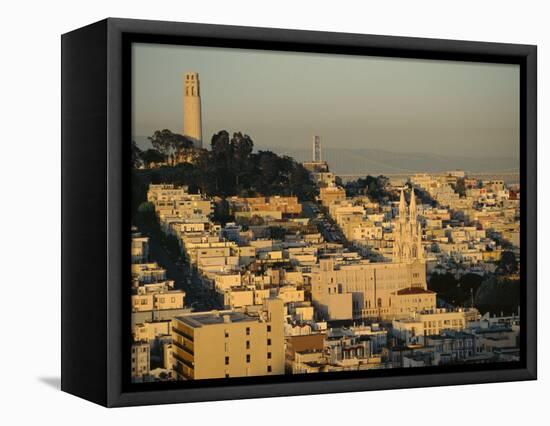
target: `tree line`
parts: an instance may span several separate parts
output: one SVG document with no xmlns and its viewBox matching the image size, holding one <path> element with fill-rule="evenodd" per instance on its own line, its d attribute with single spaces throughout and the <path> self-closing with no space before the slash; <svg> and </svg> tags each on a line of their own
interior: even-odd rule
<svg viewBox="0 0 550 426">
<path fill-rule="evenodd" d="M 144 166 L 148 168 L 153 164 L 165 163 L 171 157 L 177 156 L 193 149 L 193 141 L 181 134 L 174 133 L 167 129 L 154 131 L 153 135 L 148 138 L 153 148 L 145 150 L 141 150 L 133 140 L 132 143 L 132 164 L 134 168 Z"/>
<path fill-rule="evenodd" d="M 164 166 L 153 169 L 137 169 L 141 165 L 148 165 L 152 163 L 164 163 L 170 155 L 176 155 L 192 148 L 192 142 L 184 136 L 175 134 L 165 129 L 154 133 L 149 139 L 153 147 L 142 152 L 133 141 L 132 150 L 134 196 L 144 199 L 144 192 L 149 183 L 170 183 L 189 186 L 191 192 L 199 192 L 212 196 L 226 197 L 235 195 L 246 196 L 295 195 L 301 200 L 312 200 L 316 194 L 316 188 L 308 172 L 302 165 L 289 156 L 281 156 L 269 151 L 253 152 L 254 144 L 250 136 L 237 131 L 231 135 L 225 129 L 214 134 L 211 139 L 211 150 L 194 149 L 194 159 L 192 163 L 181 163 L 172 167 Z"/>
<path fill-rule="evenodd" d="M 482 276 L 472 273 L 468 273 L 457 279 L 454 275 L 448 272 L 443 274 L 437 273 L 432 273 L 429 279 L 429 289 L 437 293 L 438 298 L 454 306 L 473 306 L 478 308 L 482 314 L 489 312 L 494 315 L 502 313 L 508 314 L 517 313 L 520 297 L 520 281 L 517 277 L 518 268 L 516 258 L 513 252 L 504 251 L 494 273 Z"/>
</svg>

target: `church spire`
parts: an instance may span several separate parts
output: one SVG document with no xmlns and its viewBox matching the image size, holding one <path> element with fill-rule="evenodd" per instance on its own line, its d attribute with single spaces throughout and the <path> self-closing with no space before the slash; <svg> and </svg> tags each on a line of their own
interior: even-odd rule
<svg viewBox="0 0 550 426">
<path fill-rule="evenodd" d="M 410 222 L 414 224 L 415 223 L 416 223 L 417 216 L 416 205 L 415 195 L 414 188 L 412 188 L 409 208 Z"/>
<path fill-rule="evenodd" d="M 399 216 L 400 222 L 406 222 L 406 203 L 405 198 L 404 191 L 405 190 L 401 189 L 399 207 Z"/>
</svg>

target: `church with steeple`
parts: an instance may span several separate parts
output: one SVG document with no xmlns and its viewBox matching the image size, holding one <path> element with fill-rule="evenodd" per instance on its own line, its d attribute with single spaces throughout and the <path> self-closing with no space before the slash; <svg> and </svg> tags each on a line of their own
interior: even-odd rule
<svg viewBox="0 0 550 426">
<path fill-rule="evenodd" d="M 417 312 L 432 311 L 436 306 L 436 293 L 427 289 L 426 268 L 422 243 L 422 229 L 417 217 L 417 208 L 414 189 L 411 193 L 410 203 L 407 207 L 404 191 L 401 190 L 398 215 L 394 223 L 393 233 L 394 237 L 392 259 L 388 262 L 371 262 L 367 259 L 357 263 L 338 262 L 332 257 L 320 259 L 319 268 L 313 268 L 311 274 L 312 301 L 318 312 L 327 320 L 362 319 L 367 318 L 389 320 L 409 317 Z"/>
<path fill-rule="evenodd" d="M 423 259 L 422 236 L 421 224 L 417 220 L 417 214 L 416 199 L 414 189 L 411 190 L 410 203 L 407 209 L 404 191 L 402 189 L 400 196 L 398 219 L 395 224 L 393 232 L 394 237 L 393 250 L 393 262 L 404 263 Z"/>
</svg>

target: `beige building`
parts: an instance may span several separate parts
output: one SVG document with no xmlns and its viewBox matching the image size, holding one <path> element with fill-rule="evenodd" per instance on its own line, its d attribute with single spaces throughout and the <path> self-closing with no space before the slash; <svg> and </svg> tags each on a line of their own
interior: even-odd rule
<svg viewBox="0 0 550 426">
<path fill-rule="evenodd" d="M 131 270 L 132 278 L 136 280 L 141 284 L 153 283 L 166 280 L 166 270 L 160 267 L 155 261 L 151 263 L 131 264 Z"/>
<path fill-rule="evenodd" d="M 332 187 L 336 185 L 336 176 L 331 172 L 313 172 L 312 171 L 311 176 L 315 184 L 319 187 Z"/>
<path fill-rule="evenodd" d="M 177 187 L 172 184 L 150 184 L 148 189 L 147 200 L 152 203 L 161 223 L 167 230 L 172 222 L 180 221 L 187 221 L 188 223 L 206 223 L 213 210 L 212 201 L 199 194 L 189 194 L 187 186 L 181 186 Z M 194 227 L 190 224 L 187 224 L 187 228 Z M 195 224 L 194 228 L 198 227 Z"/>
<path fill-rule="evenodd" d="M 171 291 L 157 292 L 141 292 L 132 295 L 132 312 L 139 312 L 157 310 L 180 309 L 184 307 L 185 303 L 185 292 L 182 290 L 169 290 Z"/>
<path fill-rule="evenodd" d="M 143 322 L 145 323 L 135 324 L 133 328 L 133 333 L 134 341 L 150 341 L 154 340 L 158 336 L 171 334 L 171 320 L 156 320 L 158 321 Z"/>
<path fill-rule="evenodd" d="M 256 216 L 265 217 L 269 216 L 280 219 L 284 215 L 297 215 L 301 213 L 302 207 L 296 196 L 282 196 L 260 197 L 237 197 L 233 196 L 228 200 L 232 210 L 235 214 L 235 216 L 248 217 Z M 244 213 L 248 213 L 248 215 L 242 214 Z M 241 213 L 239 215 L 235 213 Z"/>
<path fill-rule="evenodd" d="M 353 221 L 348 222 L 341 226 L 342 231 L 346 237 L 350 241 L 378 240 L 380 240 L 383 238 L 383 229 L 381 226 L 377 226 L 373 223 L 369 221 L 362 220 L 353 222 Z"/>
<path fill-rule="evenodd" d="M 131 263 L 145 263 L 148 259 L 149 251 L 148 244 L 150 238 L 138 235 L 133 235 L 131 245 Z"/>
<path fill-rule="evenodd" d="M 333 187 L 324 187 L 320 188 L 320 192 L 319 199 L 323 205 L 323 206 L 327 207 L 331 205 L 332 203 L 346 200 L 346 193 L 344 189 L 340 187 L 335 186 Z"/>
<path fill-rule="evenodd" d="M 228 309 L 232 309 L 250 306 L 255 304 L 254 289 L 243 287 L 234 287 L 223 292 L 224 302 L 224 306 Z"/>
<path fill-rule="evenodd" d="M 172 331 L 174 349 L 173 353 L 178 377 L 185 380 L 232 377 L 273 375 L 284 374 L 284 308 L 283 301 L 279 299 L 268 299 L 262 309 L 247 310 L 242 312 L 232 310 L 195 313 L 176 317 Z"/>
<path fill-rule="evenodd" d="M 241 274 L 238 272 L 227 273 L 220 273 L 215 275 L 214 281 L 215 289 L 219 291 L 224 291 L 229 289 L 233 287 L 237 287 L 241 286 Z"/>
<path fill-rule="evenodd" d="M 413 315 L 418 312 L 433 311 L 436 307 L 436 293 L 430 290 L 418 287 L 409 287 L 393 292 L 390 298 L 390 305 L 395 316 L 402 317 L 406 315 Z"/>
<path fill-rule="evenodd" d="M 133 381 L 141 381 L 149 375 L 150 371 L 150 345 L 146 342 L 139 342 L 132 344 L 131 353 L 131 376 Z"/>
<path fill-rule="evenodd" d="M 393 262 L 368 263 L 364 261 L 347 264 L 339 264 L 332 259 L 321 259 L 319 266 L 311 272 L 311 284 L 312 300 L 322 319 L 333 320 L 368 318 L 384 318 L 389 319 L 407 315 L 412 311 L 429 308 L 435 308 L 435 295 L 427 293 L 422 297 L 406 297 L 401 293 L 405 289 L 409 289 L 413 292 L 423 292 L 427 291 L 426 271 L 421 242 L 421 231 L 416 219 L 416 203 L 413 191 L 408 213 L 405 203 L 404 195 L 402 191 L 399 209 L 399 217 L 394 234 Z"/>
<path fill-rule="evenodd" d="M 334 320 L 361 318 L 391 318 L 400 314 L 401 306 L 392 306 L 392 300 L 396 299 L 396 292 L 406 288 L 416 288 L 427 290 L 425 264 L 420 261 L 405 263 L 392 263 L 388 262 L 378 263 L 335 264 L 334 259 L 321 259 L 319 268 L 311 273 L 312 299 L 315 306 L 323 319 Z"/>
<path fill-rule="evenodd" d="M 286 285 L 278 288 L 277 297 L 283 300 L 285 304 L 293 302 L 300 302 L 304 301 L 304 290 L 291 285 Z"/>
<path fill-rule="evenodd" d="M 416 343 L 421 342 L 420 337 L 427 336 L 439 335 L 446 330 L 464 330 L 467 326 L 468 322 L 475 320 L 479 317 L 477 310 L 473 309 L 459 309 L 455 310 L 439 309 L 432 309 L 417 312 L 406 318 L 397 319 L 393 320 L 392 329 L 393 334 L 407 344 Z"/>
</svg>

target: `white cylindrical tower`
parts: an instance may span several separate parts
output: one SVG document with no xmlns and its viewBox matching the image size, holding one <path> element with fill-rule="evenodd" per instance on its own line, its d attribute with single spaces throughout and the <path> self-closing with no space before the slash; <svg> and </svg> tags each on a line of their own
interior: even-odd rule
<svg viewBox="0 0 550 426">
<path fill-rule="evenodd" d="M 202 148 L 202 127 L 201 110 L 200 87 L 199 76 L 197 72 L 187 72 L 184 76 L 183 112 L 183 134 L 192 140 L 196 148 Z"/>
</svg>

